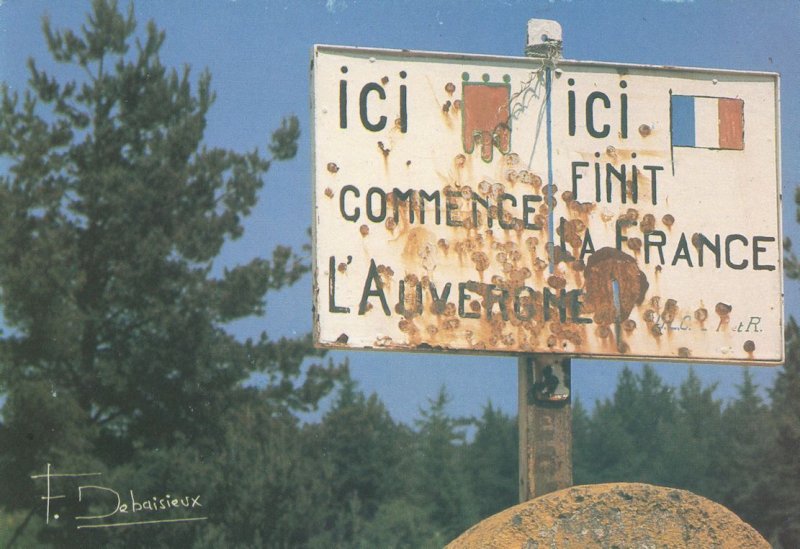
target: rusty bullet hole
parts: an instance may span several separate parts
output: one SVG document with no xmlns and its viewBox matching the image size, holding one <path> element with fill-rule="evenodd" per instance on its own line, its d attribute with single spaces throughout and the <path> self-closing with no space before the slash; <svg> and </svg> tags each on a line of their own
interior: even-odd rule
<svg viewBox="0 0 800 549">
<path fill-rule="evenodd" d="M 410 166 L 412 162 L 410 161 L 412 160 L 407 160 L 406 162 L 406 166 Z"/>
<path fill-rule="evenodd" d="M 616 148 L 610 145 L 606 148 L 606 153 L 607 155 L 612 156 L 616 154 Z"/>
<path fill-rule="evenodd" d="M 690 350 L 686 347 L 682 347 L 678 349 L 678 356 L 682 358 L 689 358 L 690 356 Z"/>
<path fill-rule="evenodd" d="M 675 220 L 674 216 L 671 215 L 671 214 L 667 214 L 662 217 L 662 222 L 665 226 L 670 227 L 674 224 Z"/>
<path fill-rule="evenodd" d="M 328 188 L 325 189 L 324 193 L 328 198 L 332 198 L 334 195 L 334 193 L 332 189 L 328 187 Z"/>
<path fill-rule="evenodd" d="M 445 88 L 444 88 L 447 93 L 451 95 L 455 92 L 456 88 L 456 87 L 452 82 L 448 82 L 445 86 Z"/>
<path fill-rule="evenodd" d="M 631 319 L 627 319 L 629 320 L 625 320 L 622 324 L 622 328 L 627 332 L 631 332 L 635 330 L 636 326 L 636 322 Z"/>
<path fill-rule="evenodd" d="M 662 333 L 660 326 L 658 324 L 654 324 L 651 328 L 651 334 L 657 337 L 661 337 Z"/>
<path fill-rule="evenodd" d="M 618 352 L 624 354 L 629 352 L 630 351 L 630 347 L 628 343 L 623 341 L 617 345 Z"/>
<path fill-rule="evenodd" d="M 698 308 L 694 313 L 694 318 L 700 322 L 704 322 L 708 317 L 708 311 L 704 308 Z"/>
<path fill-rule="evenodd" d="M 602 325 L 604 326 L 599 326 L 596 333 L 599 338 L 604 339 L 608 338 L 612 336 L 612 332 L 610 328 L 608 326 Z"/>
<path fill-rule="evenodd" d="M 347 270 L 347 266 L 346 263 L 342 262 L 338 265 L 338 266 L 337 270 L 341 273 L 343 273 Z"/>
<path fill-rule="evenodd" d="M 715 305 L 715 311 L 719 316 L 724 317 L 729 315 L 732 310 L 732 306 L 731 305 L 720 302 Z"/>
<path fill-rule="evenodd" d="M 345 344 L 348 342 L 349 338 L 347 334 L 343 333 L 336 339 L 336 343 Z"/>
<path fill-rule="evenodd" d="M 367 236 L 369 233 L 369 228 L 366 224 L 362 224 L 359 229 L 361 235 L 363 236 Z"/>
<path fill-rule="evenodd" d="M 393 231 L 396 226 L 396 222 L 393 217 L 392 219 L 391 217 L 386 220 L 385 225 L 385 226 L 389 231 Z"/>
<path fill-rule="evenodd" d="M 562 200 L 566 203 L 568 204 L 574 200 L 573 193 L 570 191 L 564 191 L 561 196 Z"/>
<path fill-rule="evenodd" d="M 329 162 L 327 165 L 327 170 L 331 173 L 336 173 L 340 170 L 337 164 L 333 162 Z"/>
<path fill-rule="evenodd" d="M 470 308 L 472 312 L 480 312 L 481 310 L 481 305 L 478 301 L 474 300 L 473 299 L 470 303 Z"/>
<path fill-rule="evenodd" d="M 483 252 L 474 252 L 471 256 L 472 261 L 475 263 L 475 268 L 479 271 L 484 271 L 488 268 L 489 264 L 489 259 L 487 255 Z"/>
<path fill-rule="evenodd" d="M 448 113 L 450 110 L 452 104 L 449 100 L 445 102 L 442 107 L 442 112 L 444 113 Z"/>
<path fill-rule="evenodd" d="M 655 227 L 655 216 L 651 214 L 647 214 L 643 216 L 640 226 L 642 233 L 652 232 Z"/>
<path fill-rule="evenodd" d="M 694 233 L 691 237 L 691 242 L 694 247 L 699 250 L 700 246 L 701 246 L 700 235 L 699 233 Z"/>
<path fill-rule="evenodd" d="M 381 82 L 384 86 L 388 84 L 389 80 L 388 76 L 385 76 L 381 78 Z"/>
<path fill-rule="evenodd" d="M 547 345 L 550 349 L 551 348 L 555 347 L 557 344 L 557 338 L 552 335 L 548 337 L 547 341 Z"/>
<path fill-rule="evenodd" d="M 651 134 L 652 130 L 652 129 L 649 125 L 645 124 L 641 124 L 638 129 L 639 132 L 642 137 L 647 137 Z"/>
<path fill-rule="evenodd" d="M 559 290 L 566 287 L 566 280 L 562 277 L 555 275 L 551 275 L 547 280 L 548 285 L 555 289 Z"/>
<path fill-rule="evenodd" d="M 508 153 L 504 155 L 504 161 L 507 166 L 514 166 L 518 164 L 519 164 L 520 159 L 519 158 L 519 154 L 511 152 L 513 153 Z"/>
<path fill-rule="evenodd" d="M 749 340 L 744 343 L 743 347 L 744 351 L 748 353 L 752 353 L 755 349 L 755 345 L 753 341 Z"/>
<path fill-rule="evenodd" d="M 461 108 L 462 103 L 461 100 L 455 100 L 453 103 L 453 110 L 456 112 L 458 112 Z"/>
<path fill-rule="evenodd" d="M 466 158 L 464 154 L 458 154 L 455 158 L 455 165 L 460 168 L 464 166 L 466 162 Z M 482 181 L 481 185 L 484 183 Z"/>
<path fill-rule="evenodd" d="M 650 309 L 649 309 L 644 313 L 643 318 L 647 323 L 653 323 L 655 320 L 655 316 L 656 314 L 654 310 Z"/>
<path fill-rule="evenodd" d="M 552 192 L 552 197 L 553 195 L 554 197 L 558 190 L 558 187 L 554 184 L 550 184 L 552 185 L 547 185 L 542 188 L 542 193 L 546 195 L 550 195 Z"/>
<path fill-rule="evenodd" d="M 635 252 L 639 251 L 642 247 L 642 243 L 641 239 L 635 237 L 627 240 L 627 244 L 629 248 L 630 249 Z"/>
<path fill-rule="evenodd" d="M 389 153 L 390 153 L 390 149 L 386 148 L 383 142 L 382 141 L 378 141 L 377 145 L 384 157 L 388 157 Z"/>
<path fill-rule="evenodd" d="M 655 270 L 656 274 L 660 274 L 661 273 L 663 269 L 661 265 L 657 265 Z"/>
<path fill-rule="evenodd" d="M 434 336 L 438 333 L 438 329 L 437 327 L 433 325 L 428 325 L 430 326 L 427 326 L 426 330 L 430 336 Z"/>
</svg>

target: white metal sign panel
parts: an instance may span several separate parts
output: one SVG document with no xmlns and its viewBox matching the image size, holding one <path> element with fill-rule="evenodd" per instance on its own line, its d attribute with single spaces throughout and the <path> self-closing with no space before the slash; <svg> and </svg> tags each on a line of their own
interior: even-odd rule
<svg viewBox="0 0 800 549">
<path fill-rule="evenodd" d="M 317 46 L 313 61 L 314 177 L 314 324 L 316 343 L 326 347 L 471 351 L 497 353 L 562 353 L 575 356 L 778 364 L 783 360 L 783 319 L 777 74 L 564 62 L 553 68 L 536 59 L 483 57 Z"/>
</svg>

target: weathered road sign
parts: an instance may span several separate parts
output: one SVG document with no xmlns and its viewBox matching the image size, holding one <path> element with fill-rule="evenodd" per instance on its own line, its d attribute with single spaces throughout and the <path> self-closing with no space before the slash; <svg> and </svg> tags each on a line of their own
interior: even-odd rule
<svg viewBox="0 0 800 549">
<path fill-rule="evenodd" d="M 577 356 L 779 364 L 783 358 L 783 319 L 777 74 L 560 61 L 557 67 L 545 67 L 541 60 L 370 50 L 317 46 L 313 58 L 315 337 L 320 346 L 404 350 L 451 350 L 499 353 L 561 353 Z"/>
</svg>

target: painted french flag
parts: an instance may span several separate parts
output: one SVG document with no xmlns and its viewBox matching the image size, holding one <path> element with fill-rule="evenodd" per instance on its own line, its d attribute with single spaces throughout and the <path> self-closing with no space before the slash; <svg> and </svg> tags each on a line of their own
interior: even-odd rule
<svg viewBox="0 0 800 549">
<path fill-rule="evenodd" d="M 728 150 L 744 150 L 744 101 L 736 98 L 677 95 L 671 95 L 671 123 L 672 145 L 676 147 L 687 147 Z"/>
</svg>

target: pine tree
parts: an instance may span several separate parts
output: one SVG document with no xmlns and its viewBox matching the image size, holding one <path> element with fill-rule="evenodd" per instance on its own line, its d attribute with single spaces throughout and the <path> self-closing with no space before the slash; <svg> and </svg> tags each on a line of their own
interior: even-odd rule
<svg viewBox="0 0 800 549">
<path fill-rule="evenodd" d="M 426 508 L 430 522 L 436 529 L 438 538 L 443 544 L 451 540 L 476 522 L 477 514 L 468 487 L 467 477 L 462 466 L 464 457 L 466 438 L 463 428 L 465 421 L 452 418 L 447 414 L 446 409 L 449 398 L 443 386 L 434 399 L 429 399 L 428 407 L 420 411 L 422 416 L 416 423 L 419 430 L 418 439 L 418 465 L 416 482 L 415 499 Z"/>
<path fill-rule="evenodd" d="M 672 422 L 677 412 L 673 394 L 670 388 L 665 385 L 652 367 L 646 365 L 641 374 L 637 375 L 627 368 L 621 372 L 613 398 L 598 403 L 587 425 L 575 434 L 586 439 L 576 444 L 576 460 L 582 460 L 575 468 L 586 482 L 635 481 L 664 484 L 661 457 L 665 426 Z"/>
<path fill-rule="evenodd" d="M 480 518 L 485 518 L 518 503 L 518 428 L 516 420 L 503 413 L 489 402 L 483 409 L 482 417 L 474 422 L 477 428 L 473 441 L 467 446 L 465 468 L 471 480 L 472 496 L 477 504 L 477 511 Z"/>
<path fill-rule="evenodd" d="M 0 340 L 0 387 L 6 396 L 0 429 L 0 490 L 3 506 L 30 508 L 37 503 L 30 475 L 51 461 L 63 470 L 73 467 L 108 472 L 156 449 L 222 439 L 233 407 L 254 391 L 241 385 L 256 371 L 269 380 L 257 398 L 283 411 L 311 409 L 333 386 L 340 370 L 332 365 L 301 368 L 303 358 L 315 354 L 309 337 L 272 342 L 266 335 L 241 343 L 225 330 L 232 320 L 264 313 L 266 293 L 293 283 L 310 269 L 306 257 L 280 245 L 269 259 L 257 258 L 214 276 L 214 262 L 224 243 L 243 235 L 242 221 L 252 211 L 271 163 L 295 156 L 299 129 L 296 117 L 286 118 L 267 144 L 268 156 L 256 149 L 243 153 L 203 145 L 206 116 L 214 101 L 210 74 L 166 68 L 158 56 L 166 35 L 152 22 L 138 35 L 132 6 L 123 14 L 113 0 L 96 0 L 81 32 L 54 30 L 46 17 L 42 27 L 52 57 L 65 68 L 50 75 L 30 59 L 30 86 L 21 96 L 4 85 L 0 94 L 0 154 L 9 168 L 0 175 L 0 301 L 7 330 Z"/>
<path fill-rule="evenodd" d="M 409 434 L 393 421 L 385 407 L 375 394 L 368 396 L 358 390 L 356 382 L 348 378 L 343 383 L 336 400 L 319 424 L 307 426 L 304 433 L 307 459 L 320 465 L 318 475 L 325 488 L 326 499 L 320 498 L 325 508 L 324 530 L 315 534 L 310 545 L 316 547 L 328 547 L 354 543 L 360 539 L 364 525 L 374 519 L 380 505 L 393 499 L 404 496 L 409 479 L 403 473 L 403 457 L 410 446 Z"/>
<path fill-rule="evenodd" d="M 772 415 L 776 431 L 773 445 L 769 450 L 765 477 L 766 481 L 762 487 L 762 494 L 769 498 L 770 505 L 764 512 L 763 527 L 773 545 L 787 549 L 800 546 L 800 328 L 794 319 L 790 319 L 786 328 L 786 358 L 783 368 L 779 373 L 771 392 L 772 406 Z"/>
<path fill-rule="evenodd" d="M 722 470 L 720 466 L 724 453 L 722 434 L 722 402 L 713 396 L 717 384 L 705 387 L 691 368 L 687 377 L 679 387 L 677 402 L 677 413 L 674 421 L 666 425 L 660 434 L 662 438 L 662 447 L 658 454 L 661 473 L 663 477 L 662 484 L 684 488 L 714 500 L 720 500 L 720 488 L 724 482 L 720 477 Z"/>
<path fill-rule="evenodd" d="M 746 522 L 763 532 L 763 513 L 771 504 L 769 495 L 764 489 L 765 471 L 769 469 L 769 448 L 776 435 L 769 408 L 758 394 L 758 386 L 754 383 L 750 370 L 744 369 L 741 384 L 737 386 L 738 396 L 724 409 L 722 428 L 722 458 L 720 463 L 722 482 L 719 502 L 734 511 Z"/>
</svg>

